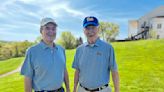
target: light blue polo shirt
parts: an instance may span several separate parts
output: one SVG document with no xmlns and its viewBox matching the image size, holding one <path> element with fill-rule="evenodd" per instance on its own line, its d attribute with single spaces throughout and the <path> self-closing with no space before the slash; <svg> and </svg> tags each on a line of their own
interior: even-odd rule
<svg viewBox="0 0 164 92">
<path fill-rule="evenodd" d="M 83 44 L 77 48 L 72 67 L 78 70 L 79 70 L 79 83 L 83 86 L 87 88 L 94 89 L 109 83 L 110 71 L 117 71 L 117 65 L 115 59 L 114 51 L 113 47 L 109 44 L 103 41 L 98 38 L 95 43 L 96 44 L 91 45 L 87 43 L 87 42 Z"/>
<path fill-rule="evenodd" d="M 28 77 L 32 79 L 32 86 L 35 91 L 48 90 L 53 90 L 57 89 L 61 87 L 64 80 L 64 72 L 66 68 L 66 64 L 65 51 L 61 46 L 57 45 L 54 46 L 54 48 L 51 48 L 43 42 L 42 41 L 36 45 L 32 47 L 27 50 L 26 55 L 23 66 L 22 66 L 21 70 L 21 74 Z"/>
</svg>

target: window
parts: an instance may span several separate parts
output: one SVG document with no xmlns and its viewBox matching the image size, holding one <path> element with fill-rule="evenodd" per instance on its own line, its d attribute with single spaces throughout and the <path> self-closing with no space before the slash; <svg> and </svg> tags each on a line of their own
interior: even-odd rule
<svg viewBox="0 0 164 92">
<path fill-rule="evenodd" d="M 150 26 L 150 29 L 154 28 L 153 27 L 152 23 Z"/>
<path fill-rule="evenodd" d="M 162 24 L 157 24 L 157 29 L 161 29 L 162 28 Z"/>
</svg>

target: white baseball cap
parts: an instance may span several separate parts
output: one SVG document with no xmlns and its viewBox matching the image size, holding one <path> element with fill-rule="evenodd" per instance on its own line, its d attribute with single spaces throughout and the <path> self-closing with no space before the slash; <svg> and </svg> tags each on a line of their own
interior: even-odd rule
<svg viewBox="0 0 164 92">
<path fill-rule="evenodd" d="M 42 26 L 46 26 L 45 25 L 51 22 L 52 23 L 56 26 L 57 26 L 56 22 L 51 18 L 43 18 L 41 21 L 40 25 Z"/>
</svg>

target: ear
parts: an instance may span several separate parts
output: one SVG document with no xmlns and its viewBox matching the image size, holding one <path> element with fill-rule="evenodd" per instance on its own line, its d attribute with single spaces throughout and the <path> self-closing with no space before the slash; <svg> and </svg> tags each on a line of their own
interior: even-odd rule
<svg viewBox="0 0 164 92">
<path fill-rule="evenodd" d="M 84 27 L 83 30 L 84 34 L 86 34 L 86 31 Z"/>
<path fill-rule="evenodd" d="M 97 29 L 98 34 L 100 30 L 99 29 L 99 25 L 97 28 Z"/>
<path fill-rule="evenodd" d="M 83 28 L 83 31 L 85 31 L 85 28 Z"/>
</svg>

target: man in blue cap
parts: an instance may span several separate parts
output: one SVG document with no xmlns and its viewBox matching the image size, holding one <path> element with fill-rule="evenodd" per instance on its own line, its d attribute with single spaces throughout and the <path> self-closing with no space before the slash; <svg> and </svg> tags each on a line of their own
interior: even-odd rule
<svg viewBox="0 0 164 92">
<path fill-rule="evenodd" d="M 56 22 L 51 18 L 43 18 L 41 21 L 40 32 L 42 36 L 42 40 L 37 44 L 34 46 L 30 47 L 27 51 L 23 66 L 22 66 L 21 70 L 21 74 L 25 76 L 24 80 L 25 86 L 25 92 L 32 92 L 32 90 L 33 88 L 35 92 L 64 92 L 64 90 L 62 86 L 62 83 L 65 82 L 66 87 L 66 91 L 68 92 L 70 91 L 69 86 L 69 82 L 68 73 L 66 68 L 66 64 L 65 49 L 60 46 L 54 43 L 55 37 L 56 39 L 57 26 Z"/>
<path fill-rule="evenodd" d="M 119 78 L 117 66 L 115 59 L 114 50 L 111 44 L 105 42 L 100 39 L 98 35 L 99 29 L 99 23 L 97 18 L 92 16 L 89 16 L 85 18 L 83 22 L 84 32 L 87 38 L 87 42 L 81 45 L 77 48 L 73 63 L 72 67 L 76 69 L 75 71 L 74 80 L 74 92 L 111 92 L 111 89 L 109 85 L 108 84 L 110 80 L 110 70 L 112 73 L 112 77 L 114 85 L 114 90 L 115 92 L 119 92 Z M 79 83 L 78 89 L 77 91 L 77 86 Z"/>
</svg>

